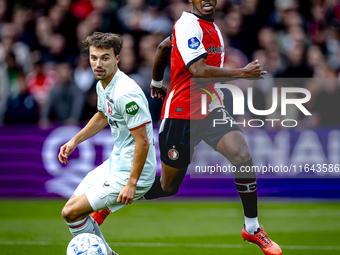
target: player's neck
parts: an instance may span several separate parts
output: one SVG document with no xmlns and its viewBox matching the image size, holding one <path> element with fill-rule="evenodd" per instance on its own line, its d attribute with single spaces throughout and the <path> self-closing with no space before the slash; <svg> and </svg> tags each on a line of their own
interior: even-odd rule
<svg viewBox="0 0 340 255">
<path fill-rule="evenodd" d="M 199 18 L 209 22 L 214 22 L 215 12 L 212 12 L 214 13 L 208 15 L 204 15 L 196 10 L 193 10 L 192 13 Z"/>
<path fill-rule="evenodd" d="M 112 80 L 118 69 L 118 66 L 116 65 L 111 75 L 104 80 L 102 80 L 100 81 L 102 85 L 103 88 L 105 89 Z"/>
</svg>

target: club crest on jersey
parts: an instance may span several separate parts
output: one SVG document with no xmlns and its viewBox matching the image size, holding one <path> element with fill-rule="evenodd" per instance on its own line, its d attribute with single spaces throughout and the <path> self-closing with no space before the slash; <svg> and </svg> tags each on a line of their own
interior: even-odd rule
<svg viewBox="0 0 340 255">
<path fill-rule="evenodd" d="M 200 46 L 200 42 L 197 37 L 192 37 L 194 38 L 190 38 L 188 41 L 188 47 L 192 49 L 196 49 Z"/>
<path fill-rule="evenodd" d="M 112 115 L 112 107 L 110 103 L 108 102 L 107 101 L 108 107 L 108 111 L 109 115 Z"/>
<path fill-rule="evenodd" d="M 136 102 L 132 101 L 133 102 L 127 103 L 125 109 L 126 107 L 126 113 L 130 115 L 134 115 L 138 112 L 139 108 L 138 104 Z"/>
<path fill-rule="evenodd" d="M 179 152 L 174 148 L 173 148 L 169 150 L 168 153 L 168 157 L 172 160 L 177 160 L 179 157 Z"/>
</svg>

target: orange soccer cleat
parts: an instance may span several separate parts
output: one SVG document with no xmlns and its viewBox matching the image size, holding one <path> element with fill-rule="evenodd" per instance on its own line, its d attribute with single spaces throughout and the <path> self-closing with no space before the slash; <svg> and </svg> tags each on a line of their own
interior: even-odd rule
<svg viewBox="0 0 340 255">
<path fill-rule="evenodd" d="M 106 218 L 111 212 L 111 210 L 107 208 L 108 209 L 100 210 L 96 211 L 91 213 L 91 217 L 97 222 L 98 226 L 100 226 Z"/>
<path fill-rule="evenodd" d="M 264 232 L 263 225 L 260 230 L 260 227 L 257 232 L 253 235 L 250 234 L 245 230 L 245 226 L 242 231 L 242 236 L 243 238 L 251 243 L 254 243 L 258 245 L 266 255 L 280 255 L 282 254 L 282 250 L 280 248 L 278 244 L 277 244 L 268 237 L 267 233 Z"/>
</svg>

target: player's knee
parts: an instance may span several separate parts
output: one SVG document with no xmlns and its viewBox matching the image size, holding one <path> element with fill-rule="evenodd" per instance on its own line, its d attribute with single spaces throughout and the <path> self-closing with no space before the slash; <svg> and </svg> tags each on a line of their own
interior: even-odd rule
<svg viewBox="0 0 340 255">
<path fill-rule="evenodd" d="M 237 151 L 236 149 L 232 155 L 232 160 L 234 165 L 242 163 L 247 161 L 251 159 L 251 157 L 248 148 L 243 148 L 238 150 Z"/>
<path fill-rule="evenodd" d="M 66 222 L 71 223 L 75 221 L 76 221 L 77 216 L 74 210 L 72 210 L 71 206 L 65 205 L 61 212 L 62 216 Z"/>
<path fill-rule="evenodd" d="M 172 196 L 178 193 L 179 187 L 176 186 L 166 185 L 163 188 L 162 186 L 163 192 L 164 192 L 166 196 Z"/>
</svg>

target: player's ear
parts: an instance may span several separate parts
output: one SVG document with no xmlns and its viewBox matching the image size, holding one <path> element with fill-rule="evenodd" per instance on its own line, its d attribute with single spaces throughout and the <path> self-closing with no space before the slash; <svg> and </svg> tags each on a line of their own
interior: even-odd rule
<svg viewBox="0 0 340 255">
<path fill-rule="evenodd" d="M 188 0 L 188 2 L 192 3 L 192 0 Z"/>
<path fill-rule="evenodd" d="M 116 58 L 118 64 L 120 60 L 120 55 L 117 55 Z"/>
</svg>

